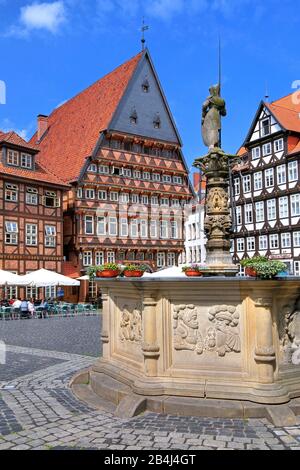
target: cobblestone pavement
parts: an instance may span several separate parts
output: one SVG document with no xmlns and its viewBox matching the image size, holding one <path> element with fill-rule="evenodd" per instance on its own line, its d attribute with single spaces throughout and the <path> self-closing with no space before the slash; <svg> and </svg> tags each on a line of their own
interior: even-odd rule
<svg viewBox="0 0 300 470">
<path fill-rule="evenodd" d="M 275 428 L 266 420 L 252 419 L 248 420 L 216 419 L 160 415 L 150 412 L 131 419 L 120 419 L 105 411 L 95 411 L 77 399 L 68 388 L 69 381 L 75 372 L 92 364 L 95 358 L 84 355 L 15 346 L 7 346 L 8 366 L 0 365 L 2 381 L 0 385 L 0 450 L 9 449 L 83 449 L 136 450 L 140 449 L 151 450 L 170 450 L 245 449 L 287 449 L 300 450 L 300 425 L 286 428 Z M 8 375 L 5 379 L 5 369 Z"/>
</svg>

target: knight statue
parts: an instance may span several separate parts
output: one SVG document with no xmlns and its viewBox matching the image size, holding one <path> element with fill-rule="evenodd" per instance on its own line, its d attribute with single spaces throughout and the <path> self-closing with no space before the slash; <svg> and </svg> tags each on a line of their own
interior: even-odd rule
<svg viewBox="0 0 300 470">
<path fill-rule="evenodd" d="M 221 116 L 226 116 L 225 100 L 220 97 L 220 85 L 215 85 L 210 87 L 210 95 L 203 104 L 202 109 L 202 135 L 204 144 L 208 147 L 210 151 L 217 148 L 221 147 L 220 137 L 221 125 Z"/>
</svg>

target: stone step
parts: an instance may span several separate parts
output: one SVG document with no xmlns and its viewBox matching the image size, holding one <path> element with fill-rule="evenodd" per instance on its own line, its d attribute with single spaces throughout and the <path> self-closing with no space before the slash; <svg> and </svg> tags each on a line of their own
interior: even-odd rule
<svg viewBox="0 0 300 470">
<path fill-rule="evenodd" d="M 77 398 L 85 403 L 89 406 L 97 410 L 102 410 L 114 413 L 117 407 L 111 402 L 99 396 L 93 391 L 89 385 L 85 384 L 75 384 L 71 387 L 73 392 Z"/>
</svg>

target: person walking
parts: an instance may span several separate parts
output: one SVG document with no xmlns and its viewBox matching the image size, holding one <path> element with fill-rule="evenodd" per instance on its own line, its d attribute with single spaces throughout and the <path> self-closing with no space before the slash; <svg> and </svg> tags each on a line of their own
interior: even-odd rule
<svg viewBox="0 0 300 470">
<path fill-rule="evenodd" d="M 21 318 L 30 318 L 30 314 L 28 308 L 28 301 L 25 299 L 23 299 L 20 306 L 21 316 Z"/>
<path fill-rule="evenodd" d="M 35 313 L 34 301 L 32 298 L 29 302 L 28 300 L 28 310 L 32 318 L 33 318 Z"/>
<path fill-rule="evenodd" d="M 42 299 L 41 303 L 39 307 L 40 307 L 41 314 L 40 318 L 46 318 L 48 313 L 49 305 L 46 299 Z"/>
</svg>

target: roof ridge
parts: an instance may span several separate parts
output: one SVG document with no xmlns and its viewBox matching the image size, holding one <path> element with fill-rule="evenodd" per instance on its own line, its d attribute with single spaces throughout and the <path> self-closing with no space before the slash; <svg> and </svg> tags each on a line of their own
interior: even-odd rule
<svg viewBox="0 0 300 470">
<path fill-rule="evenodd" d="M 299 111 L 296 110 L 288 107 L 276 104 L 270 103 L 270 105 L 283 109 L 287 110 L 291 112 L 295 112 L 295 113 L 299 114 L 300 108 Z"/>
</svg>

